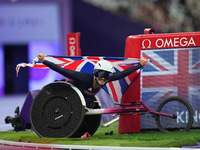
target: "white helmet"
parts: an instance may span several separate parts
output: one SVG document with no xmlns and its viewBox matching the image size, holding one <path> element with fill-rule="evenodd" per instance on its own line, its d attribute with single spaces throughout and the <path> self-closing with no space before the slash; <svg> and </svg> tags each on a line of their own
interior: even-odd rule
<svg viewBox="0 0 200 150">
<path fill-rule="evenodd" d="M 101 71 L 99 70 L 106 71 L 112 73 L 114 72 L 114 70 L 113 66 L 109 61 L 105 60 L 101 60 L 97 62 L 94 67 L 94 70 L 98 70 Z"/>
</svg>

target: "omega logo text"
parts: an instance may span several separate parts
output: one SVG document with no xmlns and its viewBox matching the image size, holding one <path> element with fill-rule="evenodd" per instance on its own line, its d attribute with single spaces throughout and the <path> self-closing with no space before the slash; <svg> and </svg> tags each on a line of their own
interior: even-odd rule
<svg viewBox="0 0 200 150">
<path fill-rule="evenodd" d="M 177 47 L 182 46 L 180 47 L 191 46 L 196 46 L 196 45 L 193 38 L 192 37 L 189 39 L 185 38 L 187 37 L 184 37 L 180 38 L 174 38 L 166 39 L 164 40 L 160 38 L 156 40 L 156 45 L 158 48 L 165 47 L 163 48 L 168 47 Z"/>
<path fill-rule="evenodd" d="M 166 38 L 150 39 L 144 39 L 142 42 L 142 49 L 159 48 L 163 48 L 180 47 L 192 47 L 197 46 L 193 37 L 176 37 L 172 38 Z"/>
</svg>

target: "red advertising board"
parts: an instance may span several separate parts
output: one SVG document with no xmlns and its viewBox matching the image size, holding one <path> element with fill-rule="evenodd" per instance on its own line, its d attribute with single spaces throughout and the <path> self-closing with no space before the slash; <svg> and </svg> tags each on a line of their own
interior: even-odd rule
<svg viewBox="0 0 200 150">
<path fill-rule="evenodd" d="M 81 56 L 80 41 L 80 35 L 82 35 L 78 32 L 79 33 L 68 33 L 67 36 L 67 44 L 68 46 L 67 45 L 68 56 Z"/>
<path fill-rule="evenodd" d="M 129 57 L 138 58 L 143 57 L 147 58 L 152 59 L 151 65 L 146 66 L 150 68 L 143 70 L 141 77 L 135 78 L 126 92 L 122 99 L 122 103 L 126 103 L 131 101 L 140 100 L 140 98 L 148 99 L 147 104 L 153 107 L 162 99 L 166 96 L 179 96 L 183 97 L 189 101 L 192 106 L 194 110 L 195 114 L 194 118 L 199 118 L 200 116 L 199 102 L 200 76 L 200 32 L 188 32 L 184 33 L 147 34 L 130 36 L 126 40 L 125 57 Z M 119 133 L 127 133 L 140 132 L 141 127 L 145 126 L 154 128 L 156 127 L 155 122 L 150 122 L 154 125 L 151 125 L 149 120 L 145 121 L 145 123 L 141 122 L 140 116 L 122 115 L 124 116 L 120 116 L 119 125 Z M 196 119 L 193 126 L 198 127 L 200 119 Z M 184 120 L 182 115 L 181 121 L 185 122 Z M 186 116 L 188 114 L 183 114 Z"/>
</svg>

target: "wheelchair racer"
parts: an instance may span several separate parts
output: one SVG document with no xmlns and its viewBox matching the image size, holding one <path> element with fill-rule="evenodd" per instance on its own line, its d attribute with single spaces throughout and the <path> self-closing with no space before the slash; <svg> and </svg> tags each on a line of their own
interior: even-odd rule
<svg viewBox="0 0 200 150">
<path fill-rule="evenodd" d="M 131 74 L 137 70 L 147 65 L 148 64 L 148 60 L 144 58 L 140 59 L 140 64 L 137 65 L 126 69 L 120 72 L 114 72 L 114 70 L 113 66 L 110 62 L 105 60 L 101 60 L 96 63 L 94 67 L 94 73 L 92 74 L 65 69 L 53 63 L 46 60 L 45 59 L 45 55 L 41 53 L 36 55 L 38 56 L 39 61 L 53 70 L 72 80 L 71 83 L 79 89 L 82 93 L 86 101 L 86 107 L 91 108 L 95 107 L 95 102 L 94 104 L 95 99 L 94 97 L 103 86 L 107 83 L 113 81 L 118 80 L 127 76 Z"/>
</svg>

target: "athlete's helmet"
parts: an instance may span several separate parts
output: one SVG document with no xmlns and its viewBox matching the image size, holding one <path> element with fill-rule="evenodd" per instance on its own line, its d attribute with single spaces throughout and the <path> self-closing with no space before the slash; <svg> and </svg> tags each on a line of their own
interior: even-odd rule
<svg viewBox="0 0 200 150">
<path fill-rule="evenodd" d="M 94 67 L 94 75 L 97 77 L 103 77 L 108 79 L 112 74 L 114 71 L 113 65 L 108 61 L 104 60 L 101 60 L 97 62 Z"/>
<path fill-rule="evenodd" d="M 101 60 L 97 62 L 94 67 L 94 70 L 100 70 L 98 71 L 102 70 L 100 71 L 106 71 L 112 73 L 113 73 L 114 69 L 113 70 L 113 66 L 109 61 L 103 60 Z"/>
</svg>

